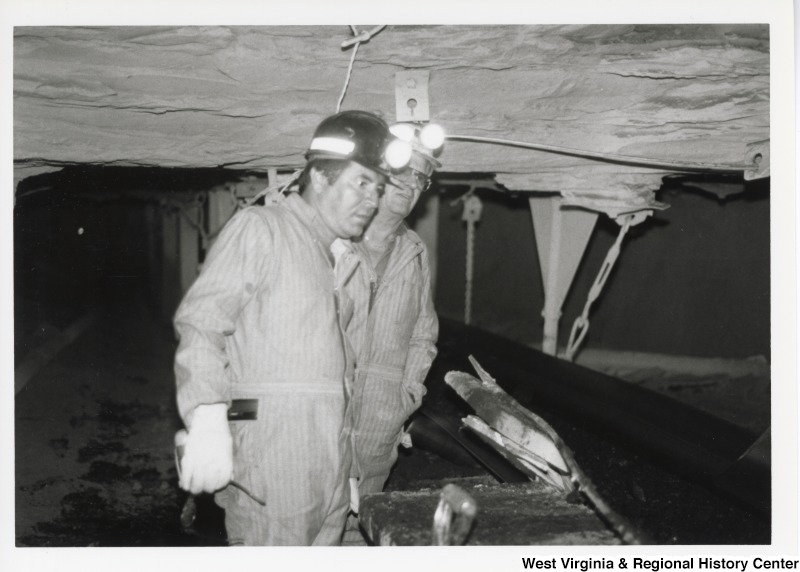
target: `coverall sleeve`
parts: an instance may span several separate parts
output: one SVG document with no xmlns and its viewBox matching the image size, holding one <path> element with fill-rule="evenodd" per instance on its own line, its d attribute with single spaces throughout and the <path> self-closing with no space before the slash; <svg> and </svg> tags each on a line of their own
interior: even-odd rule
<svg viewBox="0 0 800 572">
<path fill-rule="evenodd" d="M 427 250 L 424 246 L 421 255 L 422 286 L 421 291 L 421 308 L 411 336 L 407 358 L 405 363 L 403 383 L 412 396 L 417 409 L 420 405 L 423 397 L 427 391 L 423 383 L 437 353 L 436 343 L 438 339 L 438 318 L 434 309 L 432 296 L 430 268 L 428 260 Z"/>
<path fill-rule="evenodd" d="M 186 425 L 190 426 L 192 413 L 197 406 L 203 404 L 225 403 L 230 407 L 231 393 L 225 338 L 234 333 L 238 316 L 256 291 L 262 284 L 269 269 L 269 259 L 273 242 L 269 227 L 259 214 L 250 209 L 238 213 L 227 223 L 209 252 L 202 271 L 185 295 L 174 317 L 174 327 L 179 340 L 174 363 L 178 410 Z"/>
</svg>

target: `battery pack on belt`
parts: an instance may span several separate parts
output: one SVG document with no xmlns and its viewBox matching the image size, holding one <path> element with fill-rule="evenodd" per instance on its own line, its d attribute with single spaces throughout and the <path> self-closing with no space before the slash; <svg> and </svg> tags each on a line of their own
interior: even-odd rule
<svg viewBox="0 0 800 572">
<path fill-rule="evenodd" d="M 258 399 L 233 399 L 226 418 L 230 421 L 235 421 L 256 420 L 258 411 Z"/>
</svg>

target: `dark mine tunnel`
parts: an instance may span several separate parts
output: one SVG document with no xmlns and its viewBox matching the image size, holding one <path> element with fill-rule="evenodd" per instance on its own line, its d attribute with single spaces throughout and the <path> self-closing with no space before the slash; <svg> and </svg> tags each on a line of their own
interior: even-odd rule
<svg viewBox="0 0 800 572">
<path fill-rule="evenodd" d="M 185 170 L 76 167 L 22 181 L 14 212 L 15 361 L 39 365 L 16 394 L 17 546 L 197 546 L 225 544 L 223 513 L 208 497 L 199 497 L 198 519 L 190 529 L 180 526 L 180 512 L 187 495 L 178 488 L 170 438 L 182 426 L 174 404 L 172 358 L 176 343 L 169 319 L 180 297 L 181 270 L 178 260 L 181 208 L 200 211 L 199 224 L 209 220 L 209 195 L 243 177 L 223 170 Z M 536 268 L 518 263 L 533 259 L 528 214 L 518 197 L 479 190 L 487 205 L 476 249 L 475 325 L 502 335 L 499 348 L 511 343 L 522 354 L 509 357 L 463 325 L 463 226 L 448 207 L 439 209 L 439 265 L 436 304 L 443 322 L 438 356 L 428 377 L 429 392 L 422 409 L 411 422 L 419 446 L 403 451 L 386 487 L 389 491 L 455 479 L 528 480 L 494 452 L 483 447 L 481 458 L 470 454 L 456 420 L 471 412 L 442 381 L 447 370 L 471 371 L 465 356 L 473 353 L 524 405 L 527 391 L 512 385 L 544 371 L 541 365 L 525 366 L 525 352 L 542 340 L 531 326 L 514 318 L 529 309 Z M 770 536 L 769 505 L 758 507 L 678 462 L 672 462 L 584 410 L 589 404 L 548 399 L 546 388 L 533 384 L 532 408 L 558 431 L 602 495 L 640 532 L 659 544 L 769 544 Z M 636 378 L 637 385 L 650 376 L 654 389 L 641 390 L 687 408 L 689 416 L 700 410 L 737 439 L 754 440 L 769 427 L 769 380 L 754 372 L 726 380 L 724 373 L 658 373 L 656 364 Z M 675 183 L 661 191 L 693 215 L 692 226 L 682 220 L 661 220 L 662 232 L 706 232 L 706 254 L 695 251 L 702 268 L 676 267 L 668 272 L 698 273 L 710 259 L 730 279 L 742 262 L 716 256 L 714 250 L 736 240 L 761 250 L 768 242 L 769 185 L 750 185 L 747 199 L 723 203 L 707 196 L 675 193 Z M 614 347 L 649 350 L 648 334 L 674 341 L 673 353 L 720 352 L 714 341 L 718 323 L 696 323 L 692 329 L 693 341 L 672 333 L 687 329 L 649 308 L 650 318 L 627 326 L 625 336 L 600 323 L 598 338 Z M 750 268 L 753 280 L 734 291 L 747 299 L 751 316 L 768 316 L 768 272 L 754 257 Z M 763 339 L 769 323 L 750 318 L 749 330 L 725 341 L 733 356 L 768 351 Z M 657 274 L 661 256 L 657 240 L 637 271 Z M 442 205 L 452 204 L 464 190 L 439 184 L 434 188 Z M 750 229 L 750 233 L 710 233 L 707 223 L 732 218 L 725 226 Z M 206 247 L 202 233 L 187 233 L 201 264 Z M 605 244 L 588 252 L 585 267 L 596 268 Z M 71 341 L 49 356 L 42 351 L 66 337 Z M 607 228 L 598 228 L 600 242 L 614 238 Z M 665 323 L 655 334 L 640 323 Z M 608 306 L 625 305 L 610 290 Z M 665 293 L 661 311 L 674 312 Z M 461 435 L 461 446 L 442 426 Z M 633 237 L 631 251 L 647 236 Z M 722 297 L 734 294 L 710 290 L 707 294 Z M 579 273 L 576 289 L 588 279 Z M 482 445 L 472 438 L 472 453 Z M 673 248 L 665 236 L 662 248 Z M 700 283 L 688 275 L 684 282 Z"/>
<path fill-rule="evenodd" d="M 13 278 L 13 553 L 36 556 L 38 548 L 118 547 L 343 546 L 332 554 L 385 555 L 378 547 L 449 545 L 469 559 L 474 547 L 510 547 L 515 564 L 534 547 L 593 547 L 592 559 L 627 544 L 680 555 L 696 550 L 771 550 L 784 543 L 796 493 L 775 484 L 797 476 L 783 450 L 797 421 L 789 337 L 775 334 L 795 318 L 776 294 L 790 288 L 779 255 L 787 234 L 783 199 L 791 192 L 770 93 L 780 29 L 772 23 L 734 24 L 83 26 L 16 26 L 14 32 Z M 432 559 L 411 568 L 439 567 Z"/>
</svg>

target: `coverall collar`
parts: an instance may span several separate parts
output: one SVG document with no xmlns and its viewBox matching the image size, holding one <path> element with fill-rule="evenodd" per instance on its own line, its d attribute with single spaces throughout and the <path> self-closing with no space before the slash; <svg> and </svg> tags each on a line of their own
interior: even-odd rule
<svg viewBox="0 0 800 572">
<path fill-rule="evenodd" d="M 329 235 L 323 231 L 324 225 L 318 214 L 311 205 L 296 192 L 292 192 L 287 195 L 286 199 L 282 204 L 290 211 L 297 216 L 300 220 L 309 230 L 317 242 L 319 242 L 328 252 L 333 241 Z"/>
<path fill-rule="evenodd" d="M 406 222 L 402 221 L 395 233 L 395 244 L 391 253 L 386 273 L 382 278 L 381 283 L 389 282 L 396 275 L 423 250 L 423 246 L 422 242 L 415 233 L 411 232 Z M 363 243 L 361 241 L 353 243 L 354 250 L 361 259 L 361 266 L 367 270 L 367 277 L 370 282 L 375 282 L 377 278 L 374 274 L 371 264 L 369 264 L 369 256 Z"/>
</svg>

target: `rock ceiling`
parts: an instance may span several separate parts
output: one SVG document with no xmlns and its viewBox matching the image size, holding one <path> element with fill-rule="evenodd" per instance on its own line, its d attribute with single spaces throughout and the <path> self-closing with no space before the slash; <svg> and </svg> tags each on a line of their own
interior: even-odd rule
<svg viewBox="0 0 800 572">
<path fill-rule="evenodd" d="M 431 120 L 444 126 L 449 134 L 499 138 L 665 161 L 742 165 L 746 144 L 769 138 L 769 30 L 767 25 L 410 26 L 389 26 L 358 48 L 342 108 L 375 110 L 391 122 L 395 117 L 395 74 L 410 70 L 428 70 Z M 224 167 L 254 171 L 298 168 L 313 128 L 322 118 L 334 112 L 344 85 L 353 48 L 340 47 L 352 34 L 348 26 L 260 27 L 17 27 L 14 39 L 14 159 L 18 169 L 76 164 L 177 167 Z M 444 172 L 492 172 L 503 185 L 520 190 L 617 192 L 649 188 L 666 172 L 519 148 L 449 140 L 441 158 Z"/>
</svg>

